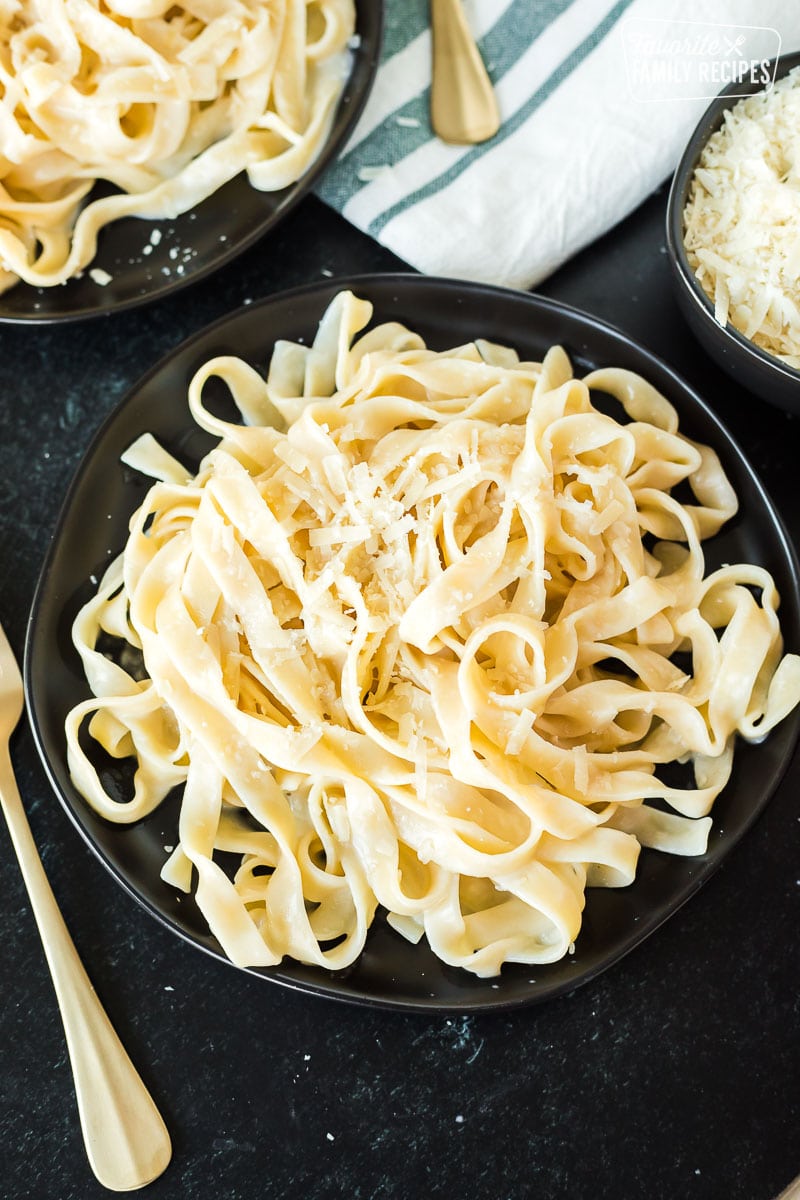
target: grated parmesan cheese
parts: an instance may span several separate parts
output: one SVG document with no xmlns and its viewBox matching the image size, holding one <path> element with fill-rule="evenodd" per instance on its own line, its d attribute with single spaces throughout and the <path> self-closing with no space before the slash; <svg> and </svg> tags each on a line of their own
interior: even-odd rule
<svg viewBox="0 0 800 1200">
<path fill-rule="evenodd" d="M 684 215 L 684 241 L 688 259 L 701 286 L 714 305 L 716 319 L 723 327 L 728 321 L 756 345 L 793 367 L 800 368 L 800 68 L 796 68 L 769 90 L 741 100 L 725 114 L 723 125 L 709 140 L 701 155 Z"/>
<path fill-rule="evenodd" d="M 532 729 L 535 718 L 534 712 L 527 708 L 523 708 L 515 720 L 506 740 L 505 749 L 506 755 L 515 756 L 519 755 L 528 736 Z"/>
</svg>

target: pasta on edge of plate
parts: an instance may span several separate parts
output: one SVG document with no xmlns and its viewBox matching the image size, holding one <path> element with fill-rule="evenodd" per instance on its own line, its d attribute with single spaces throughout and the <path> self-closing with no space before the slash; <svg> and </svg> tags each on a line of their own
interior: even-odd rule
<svg viewBox="0 0 800 1200">
<path fill-rule="evenodd" d="M 775 582 L 761 566 L 734 563 L 706 574 L 702 544 L 736 512 L 737 500 L 714 451 L 681 435 L 674 407 L 639 375 L 609 367 L 576 379 L 564 350 L 553 347 L 541 363 L 520 362 L 513 349 L 479 341 L 438 353 L 396 322 L 370 327 L 371 305 L 342 292 L 328 307 L 312 345 L 277 342 L 266 379 L 238 357 L 212 358 L 193 376 L 188 397 L 192 418 L 219 441 L 193 476 L 145 435 L 124 460 L 158 478 L 131 522 L 128 543 L 76 619 L 73 634 L 93 696 L 72 709 L 66 723 L 69 766 L 76 788 L 103 818 L 130 823 L 152 812 L 173 788 L 182 788 L 177 845 L 161 872 L 165 881 L 194 895 L 227 957 L 240 966 L 275 966 L 284 956 L 338 970 L 358 958 L 379 904 L 396 930 L 414 942 L 423 936 L 443 962 L 494 977 L 506 962 L 551 963 L 569 952 L 579 934 L 587 887 L 631 884 L 641 845 L 688 856 L 705 851 L 713 802 L 730 776 L 735 738 L 760 740 L 800 700 L 800 658 L 783 652 Z M 136 766 L 131 799 L 112 798 L 92 760 L 91 742 Z M 204 405 L 204 388 L 214 376 L 228 389 L 245 424 L 223 420 Z M 145 674 L 103 651 L 106 636 L 141 655 Z M 658 769 L 675 761 L 692 764 L 691 784 L 665 782 Z M 594 405 L 592 390 L 614 397 L 625 413 L 621 422 Z M 232 878 L 218 858 L 231 853 L 240 865 Z"/>
<path fill-rule="evenodd" d="M 208 0 L 178 4 L 159 0 L 6 0 L 7 18 L 0 33 L 0 293 L 20 281 L 46 288 L 66 282 L 92 264 L 101 228 L 122 217 L 173 218 L 192 209 L 242 171 L 256 190 L 277 191 L 297 181 L 313 163 L 326 140 L 346 79 L 347 52 L 355 31 L 355 0 Z M 106 195 L 89 195 L 98 181 L 117 189 Z"/>
</svg>

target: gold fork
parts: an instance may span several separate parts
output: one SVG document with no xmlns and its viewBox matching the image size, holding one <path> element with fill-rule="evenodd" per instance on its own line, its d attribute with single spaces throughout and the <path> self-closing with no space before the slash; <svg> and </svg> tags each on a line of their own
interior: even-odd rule
<svg viewBox="0 0 800 1200">
<path fill-rule="evenodd" d="M 460 0 L 430 0 L 433 52 L 431 98 L 431 122 L 434 132 L 444 141 L 457 144 L 471 144 L 485 141 L 497 132 L 500 122 L 496 97 L 479 51 L 471 32 Z"/>
<path fill-rule="evenodd" d="M 85 972 L 49 884 L 24 812 L 10 759 L 9 740 L 23 712 L 23 687 L 19 668 L 2 626 L 0 626 L 0 799 L 39 931 L 60 1008 L 74 1079 L 80 1121 L 90 1165 L 101 1184 L 113 1191 L 135 1190 L 159 1177 L 171 1159 L 171 1141 L 159 1112 L 119 1040 Z"/>
</svg>

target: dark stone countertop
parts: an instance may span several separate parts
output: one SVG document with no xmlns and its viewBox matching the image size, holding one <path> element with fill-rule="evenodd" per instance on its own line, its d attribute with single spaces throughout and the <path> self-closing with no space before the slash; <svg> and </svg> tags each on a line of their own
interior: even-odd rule
<svg viewBox="0 0 800 1200">
<path fill-rule="evenodd" d="M 771 1200 L 800 1168 L 800 945 L 799 760 L 792 768 L 764 814 L 704 889 L 642 945 L 600 977 L 563 999 L 507 1013 L 454 1017 L 361 1009 L 287 991 L 220 964 L 177 939 L 130 900 L 85 847 L 51 792 L 25 725 L 14 738 L 13 757 L 37 842 L 74 939 L 115 1025 L 161 1107 L 174 1139 L 174 1158 L 165 1175 L 146 1191 L 155 1200 L 268 1196 L 322 1200 L 459 1194 L 496 1200 L 535 1196 L 627 1200 Z M 19 654 L 35 581 L 65 488 L 95 427 L 131 384 L 181 339 L 245 301 L 322 276 L 398 268 L 394 258 L 309 197 L 279 230 L 213 278 L 147 308 L 94 322 L 62 327 L 0 327 L 1 618 Z M 3 1000 L 0 1021 L 2 1068 L 0 1191 L 10 1198 L 86 1200 L 102 1194 L 85 1161 L 56 1003 L 7 836 L 0 833 Z M 578 256 L 540 290 L 609 319 L 665 358 L 695 385 L 743 444 L 799 545 L 800 511 L 796 497 L 799 421 L 758 403 L 705 362 L 673 305 L 662 233 L 665 196 L 661 191 L 597 245 Z"/>
</svg>

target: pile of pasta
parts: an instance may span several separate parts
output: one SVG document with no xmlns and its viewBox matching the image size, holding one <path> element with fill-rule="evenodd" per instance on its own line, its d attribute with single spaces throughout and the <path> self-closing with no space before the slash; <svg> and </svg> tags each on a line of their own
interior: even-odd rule
<svg viewBox="0 0 800 1200">
<path fill-rule="evenodd" d="M 289 186 L 304 173 L 323 145 L 346 77 L 348 41 L 354 36 L 354 0 L 190 0 L 180 4 L 167 0 L 3 0 L 0 27 L 0 292 L 20 280 L 46 288 L 66 281 L 93 261 L 100 229 L 120 217 L 172 218 L 189 210 L 244 170 L 252 187 L 269 192 Z M 99 180 L 111 185 L 111 194 L 91 199 L 90 192 Z"/>
<path fill-rule="evenodd" d="M 587 887 L 630 885 L 642 846 L 689 856 L 706 850 L 712 804 L 730 776 L 736 737 L 760 740 L 800 699 L 800 659 L 783 653 L 774 579 L 756 565 L 727 565 L 706 574 L 701 543 L 736 512 L 737 500 L 714 451 L 681 435 L 673 406 L 638 374 L 608 367 L 576 379 L 565 351 L 553 347 L 541 363 L 524 362 L 510 349 L 480 341 L 437 353 L 401 324 L 369 326 L 372 306 L 344 291 L 329 305 L 312 346 L 277 342 L 266 379 L 238 357 L 216 357 L 195 374 L 187 396 L 193 419 L 218 440 L 193 476 L 145 435 L 124 456 L 158 478 L 131 523 L 128 543 L 74 623 L 74 637 L 93 695 L 73 709 L 66 726 L 71 777 L 90 805 L 111 822 L 132 822 L 152 812 L 173 788 L 182 788 L 177 845 L 163 868 L 166 881 L 190 890 L 227 955 L 238 965 L 275 965 L 285 956 L 339 970 L 359 957 L 379 905 L 396 931 L 415 942 L 424 935 L 440 959 L 485 977 L 508 963 L 547 963 L 568 954 L 579 932 Z M 113 756 L 136 759 L 135 788 L 123 801 L 104 788 L 91 738 Z M 207 384 L 231 393 L 244 421 L 224 421 L 209 410 Z M 109 636 L 143 655 L 144 676 L 106 652 Z M 665 782 L 660 767 L 688 763 L 683 785 Z M 619 403 L 619 421 L 594 404 L 599 392 Z"/>
</svg>

